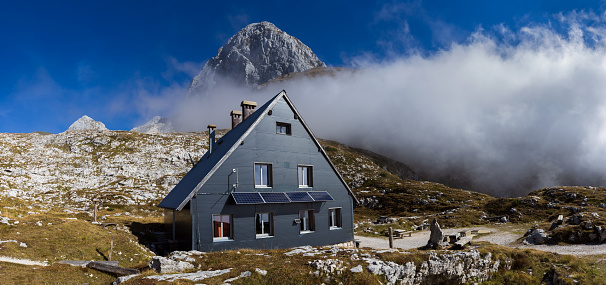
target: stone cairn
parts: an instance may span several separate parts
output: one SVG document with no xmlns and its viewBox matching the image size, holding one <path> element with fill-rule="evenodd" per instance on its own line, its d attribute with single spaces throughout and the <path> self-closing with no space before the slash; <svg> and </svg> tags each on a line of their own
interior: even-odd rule
<svg viewBox="0 0 606 285">
<path fill-rule="evenodd" d="M 428 248 L 437 249 L 441 247 L 445 247 L 449 246 L 448 242 L 444 242 L 444 235 L 437 221 L 437 218 L 434 218 L 430 226 L 430 238 L 427 245 Z"/>
</svg>

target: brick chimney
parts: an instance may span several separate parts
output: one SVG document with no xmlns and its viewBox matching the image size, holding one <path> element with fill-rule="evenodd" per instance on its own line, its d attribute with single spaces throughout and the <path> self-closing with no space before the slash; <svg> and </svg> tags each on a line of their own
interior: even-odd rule
<svg viewBox="0 0 606 285">
<path fill-rule="evenodd" d="M 241 111 L 233 110 L 230 113 L 230 115 L 232 119 L 232 129 L 236 127 L 241 121 L 242 112 Z"/>
<path fill-rule="evenodd" d="M 213 151 L 215 146 L 215 133 L 216 125 L 209 124 L 208 126 L 209 142 L 209 150 L 208 148 L 209 154 L 212 154 Z"/>
<path fill-rule="evenodd" d="M 242 112 L 242 121 L 246 120 L 254 111 L 254 110 L 257 105 L 257 103 L 252 101 L 247 101 L 245 100 L 241 102 Z"/>
</svg>

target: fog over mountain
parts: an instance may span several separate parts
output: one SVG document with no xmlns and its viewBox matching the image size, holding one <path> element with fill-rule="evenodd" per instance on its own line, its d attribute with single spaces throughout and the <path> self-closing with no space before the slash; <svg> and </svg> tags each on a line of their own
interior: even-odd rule
<svg viewBox="0 0 606 285">
<path fill-rule="evenodd" d="M 581 13 L 560 14 L 550 25 L 531 24 L 515 30 L 502 26 L 478 30 L 463 43 L 453 43 L 451 47 L 433 54 L 414 52 L 384 60 L 375 60 L 367 56 L 357 58 L 351 63 L 357 70 L 316 77 L 304 77 L 277 83 L 257 91 L 231 86 L 222 86 L 216 92 L 221 95 L 184 100 L 174 111 L 184 127 L 202 129 L 211 122 L 229 128 L 229 110 L 238 109 L 240 100 L 252 100 L 263 103 L 284 88 L 317 136 L 368 149 L 403 161 L 425 178 L 500 196 L 522 195 L 541 187 L 560 185 L 606 185 L 604 166 L 606 154 L 606 27 L 603 16 Z"/>
</svg>

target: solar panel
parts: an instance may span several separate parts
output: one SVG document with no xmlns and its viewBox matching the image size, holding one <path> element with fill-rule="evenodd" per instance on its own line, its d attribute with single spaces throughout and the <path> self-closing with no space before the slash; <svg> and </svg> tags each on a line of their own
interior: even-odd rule
<svg viewBox="0 0 606 285">
<path fill-rule="evenodd" d="M 290 201 L 284 192 L 261 192 L 260 194 L 267 204 L 268 203 L 290 203 Z"/>
<path fill-rule="evenodd" d="M 316 201 L 334 201 L 334 200 L 328 192 L 324 191 L 314 191 L 312 192 L 306 192 Z"/>
<path fill-rule="evenodd" d="M 294 202 L 313 202 L 314 200 L 309 196 L 308 192 L 286 192 L 286 194 L 291 201 Z"/>
<path fill-rule="evenodd" d="M 231 194 L 237 204 L 261 204 L 266 203 L 258 192 L 235 192 Z"/>
</svg>

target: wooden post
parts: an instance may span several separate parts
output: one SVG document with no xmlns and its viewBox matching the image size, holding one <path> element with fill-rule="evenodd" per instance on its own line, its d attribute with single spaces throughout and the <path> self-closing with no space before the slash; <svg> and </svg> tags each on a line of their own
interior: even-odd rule
<svg viewBox="0 0 606 285">
<path fill-rule="evenodd" d="M 108 258 L 110 262 L 112 260 L 113 244 L 113 234 L 112 232 L 111 237 L 110 246 L 109 256 Z"/>
<path fill-rule="evenodd" d="M 389 248 L 392 249 L 393 247 L 393 231 L 392 227 L 389 227 L 388 231 L 389 237 Z"/>
<path fill-rule="evenodd" d="M 94 222 L 97 223 L 97 217 L 98 209 L 98 205 L 100 201 L 97 199 L 93 199 L 94 209 Z"/>
</svg>

